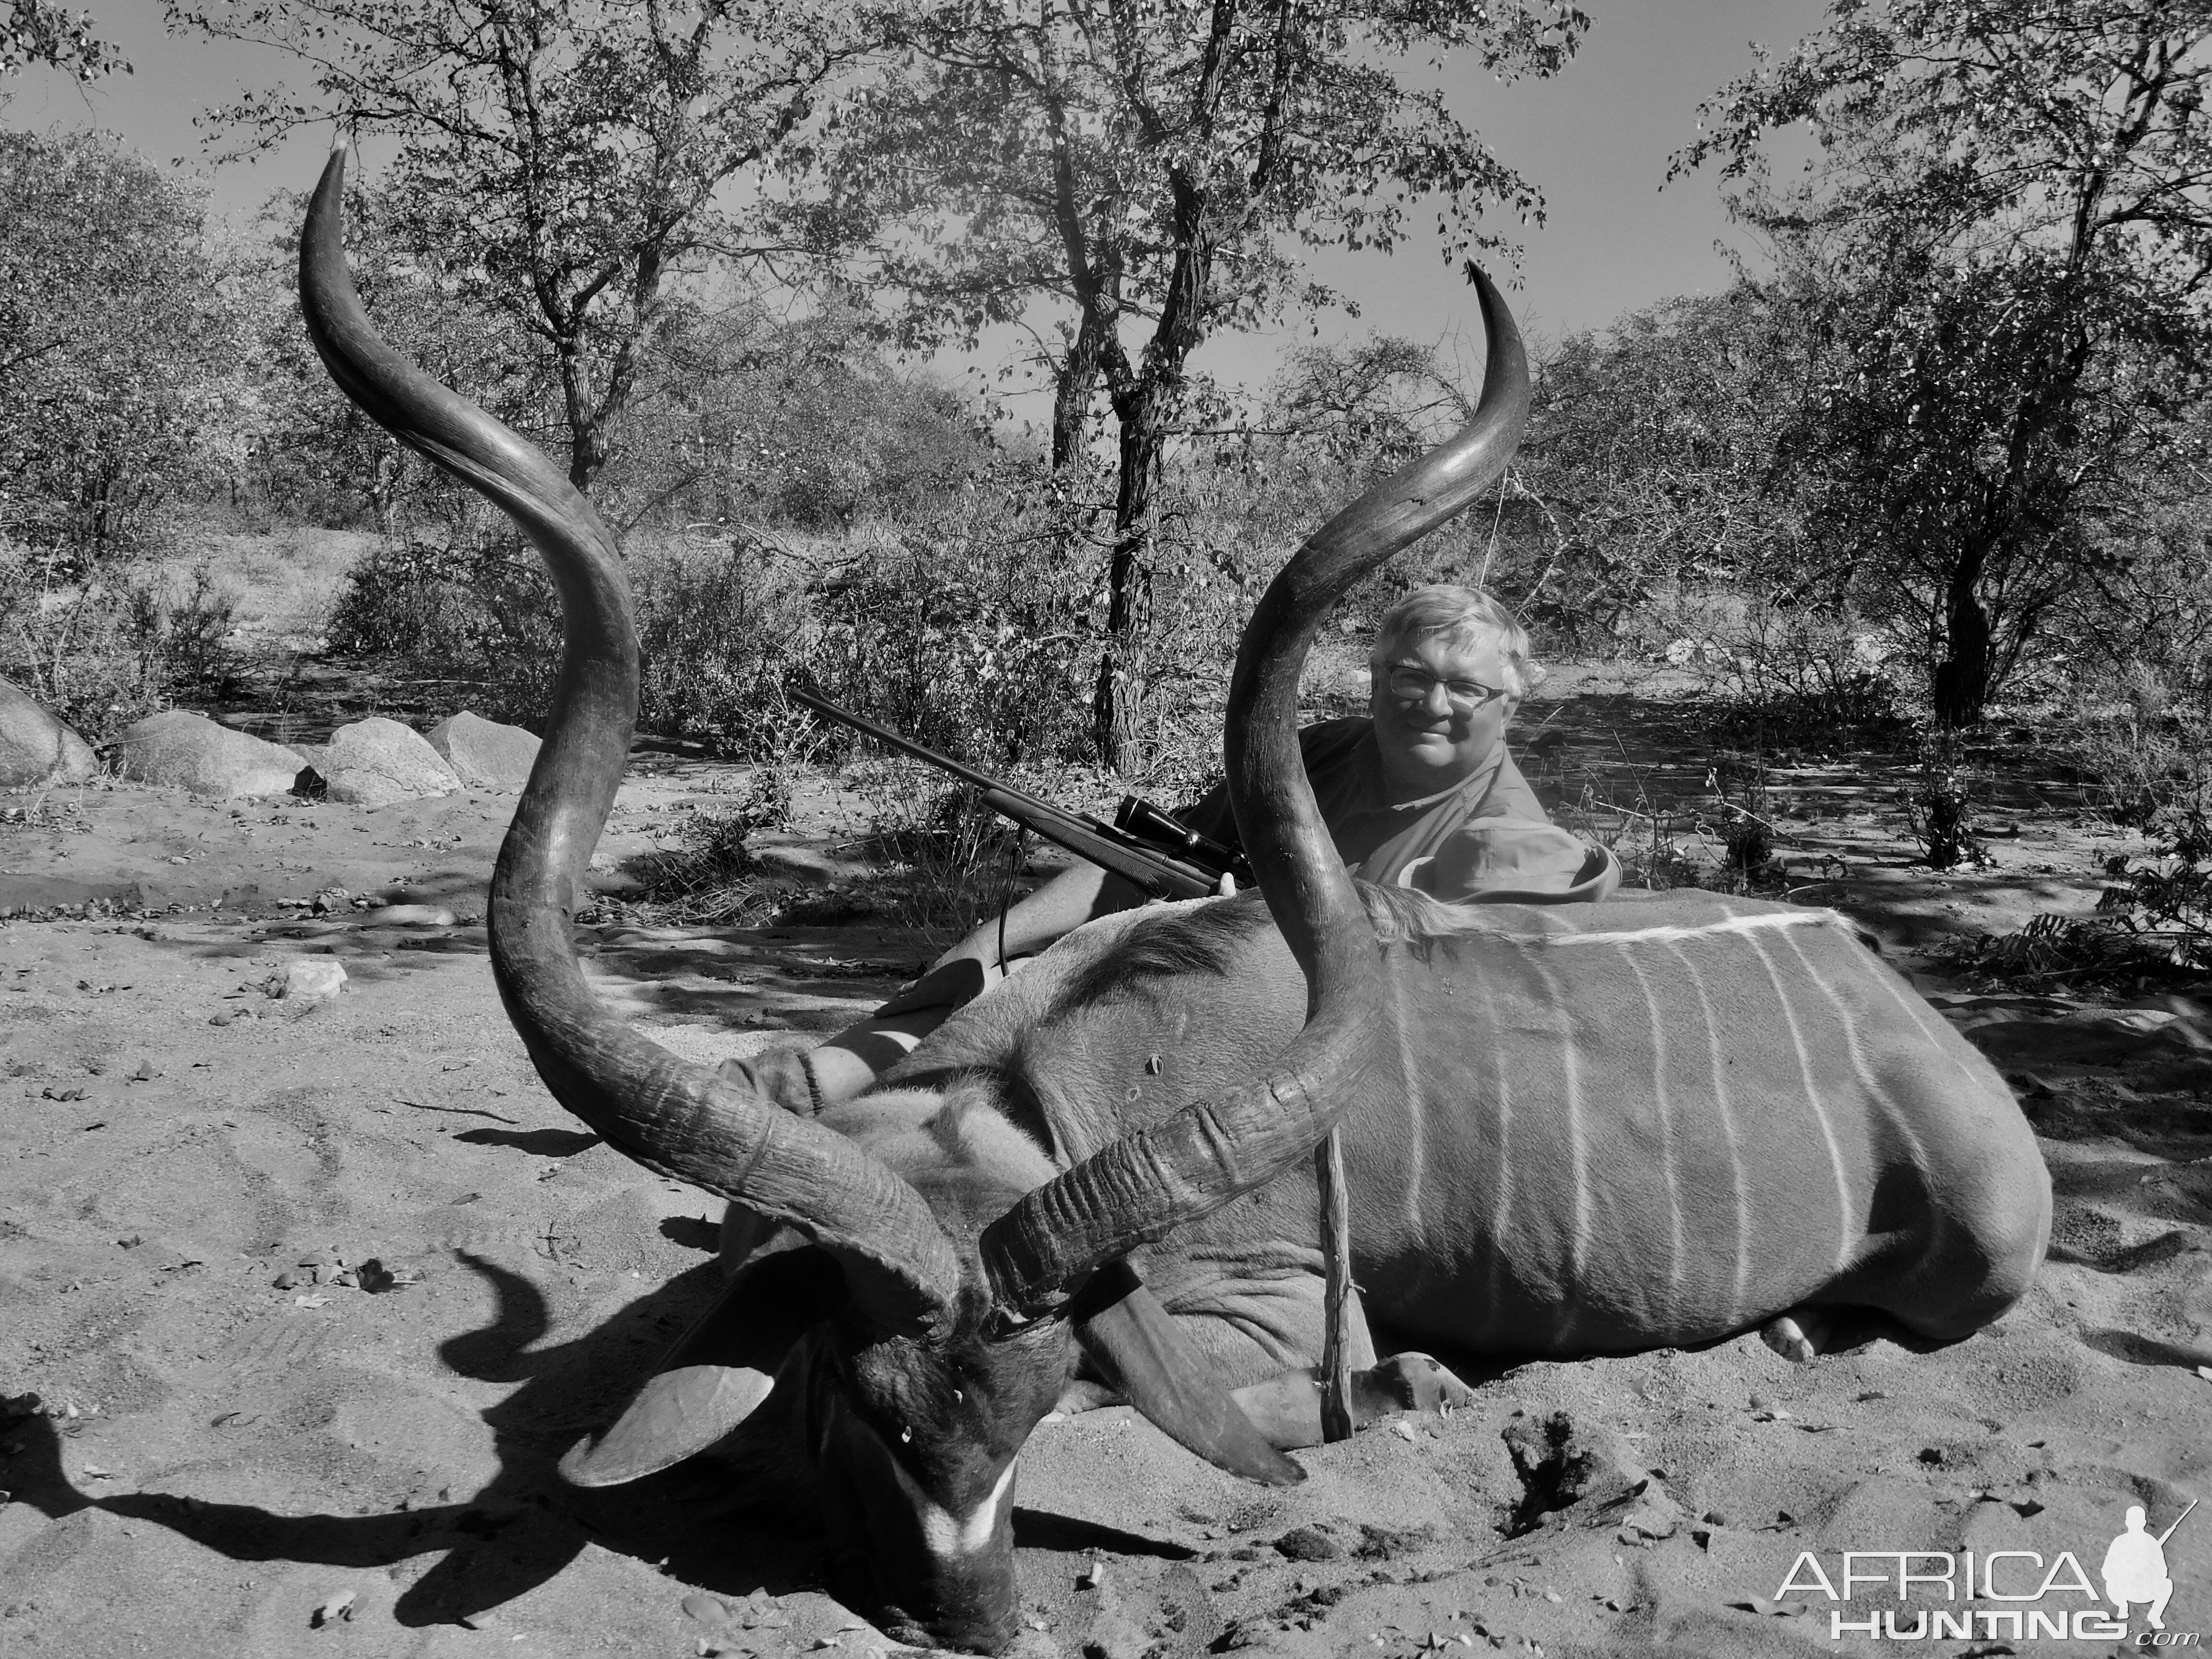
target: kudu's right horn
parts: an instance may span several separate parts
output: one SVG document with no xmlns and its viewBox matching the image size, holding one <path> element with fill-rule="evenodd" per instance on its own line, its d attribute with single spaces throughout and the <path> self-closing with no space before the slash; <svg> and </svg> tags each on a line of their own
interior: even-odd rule
<svg viewBox="0 0 2212 1659">
<path fill-rule="evenodd" d="M 539 1074 L 559 1102 L 635 1161 L 799 1228 L 836 1259 L 859 1312 L 884 1334 L 921 1334 L 947 1320 L 960 1283 L 959 1257 L 918 1193 L 850 1141 L 659 1047 L 613 1015 L 585 983 L 571 934 L 577 894 L 620 783 L 635 720 L 639 655 L 631 601 L 616 539 L 582 495 L 539 450 L 467 399 L 430 379 L 381 340 L 363 310 L 345 264 L 343 246 L 343 151 L 331 155 L 301 231 L 300 290 L 307 328 L 328 370 L 349 398 L 397 439 L 502 507 L 542 554 L 561 599 L 565 637 L 561 668 L 541 750 L 501 848 L 488 906 L 492 966 L 506 1007 Z"/>
<path fill-rule="evenodd" d="M 1363 1097 L 1362 1076 L 1381 1012 L 1376 941 L 1306 779 L 1297 734 L 1297 691 L 1300 672 L 1321 623 L 1349 590 L 1379 565 L 1460 511 L 1502 477 L 1517 446 L 1530 399 L 1525 353 L 1511 314 L 1486 273 L 1469 266 L 1480 295 L 1486 341 L 1485 389 L 1471 419 L 1455 435 L 1342 509 L 1298 550 L 1271 583 L 1243 635 L 1224 718 L 1227 778 L 1240 834 L 1273 915 L 1308 977 L 1308 1024 L 1266 1075 L 1229 1097 L 1197 1103 L 1161 1123 L 1114 1142 L 1023 1200 L 988 1227 L 980 1241 L 983 1263 L 1000 1304 L 1017 1313 L 1036 1311 L 1091 1271 L 1270 1181 L 1317 1146 L 1346 1106 Z"/>
</svg>

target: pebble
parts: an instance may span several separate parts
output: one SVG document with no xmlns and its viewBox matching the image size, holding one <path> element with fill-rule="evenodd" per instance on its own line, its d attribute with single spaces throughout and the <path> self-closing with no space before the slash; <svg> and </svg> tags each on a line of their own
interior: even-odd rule
<svg viewBox="0 0 2212 1659">
<path fill-rule="evenodd" d="M 348 1590 L 326 1601 L 314 1609 L 309 1619 L 310 1628 L 320 1628 L 342 1620 L 350 1620 L 356 1592 Z"/>
</svg>

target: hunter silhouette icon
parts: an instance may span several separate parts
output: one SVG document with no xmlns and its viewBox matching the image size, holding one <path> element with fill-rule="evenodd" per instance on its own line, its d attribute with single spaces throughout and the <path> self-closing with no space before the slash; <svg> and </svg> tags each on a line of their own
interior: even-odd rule
<svg viewBox="0 0 2212 1659">
<path fill-rule="evenodd" d="M 2142 1506 L 2130 1506 L 2125 1512 L 2125 1531 L 2112 1540 L 2100 1571 L 2106 1595 L 2124 1622 L 2129 1616 L 2130 1603 L 2147 1603 L 2147 1620 L 2152 1630 L 2164 1630 L 2162 1615 L 2173 1590 L 2163 1553 L 2163 1545 L 2197 1504 L 2193 1499 L 2179 1517 L 2161 1534 L 2153 1536 L 2146 1531 L 2147 1513 Z"/>
</svg>

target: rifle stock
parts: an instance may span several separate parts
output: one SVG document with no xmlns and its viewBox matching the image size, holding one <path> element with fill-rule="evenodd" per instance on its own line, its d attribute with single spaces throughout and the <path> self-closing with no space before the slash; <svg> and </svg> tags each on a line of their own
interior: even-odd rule
<svg viewBox="0 0 2212 1659">
<path fill-rule="evenodd" d="M 1125 878 L 1149 897 L 1181 899 L 1206 896 L 1217 893 L 1223 872 L 1173 857 L 1089 815 L 1069 812 L 915 742 L 878 722 L 803 690 L 791 693 L 795 702 L 976 787 L 985 805 L 1066 850 Z"/>
</svg>

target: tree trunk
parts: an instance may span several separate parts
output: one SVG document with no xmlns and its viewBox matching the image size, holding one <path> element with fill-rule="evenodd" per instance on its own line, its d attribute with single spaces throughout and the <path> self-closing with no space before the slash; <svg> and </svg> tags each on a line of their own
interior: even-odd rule
<svg viewBox="0 0 2212 1659">
<path fill-rule="evenodd" d="M 1961 556 L 1954 566 L 1947 587 L 1945 605 L 1946 657 L 1935 669 L 1932 689 L 1933 710 L 1938 725 L 1949 729 L 1978 724 L 1983 715 L 1990 685 L 1991 630 L 1989 616 L 1977 590 L 1985 562 L 1984 551 L 1978 548 Z"/>
<path fill-rule="evenodd" d="M 1086 307 L 1078 334 L 1057 376 L 1051 434 L 1051 465 L 1056 472 L 1079 459 L 1087 441 L 1090 409 L 1101 372 L 1101 327 L 1095 312 Z"/>
<path fill-rule="evenodd" d="M 1093 697 L 1094 738 L 1103 766 L 1124 775 L 1141 769 L 1142 645 L 1150 597 L 1151 507 L 1163 449 L 1163 390 L 1156 384 L 1142 387 L 1120 404 L 1120 471 L 1115 517 L 1115 540 L 1109 563 L 1107 639 Z"/>
</svg>

